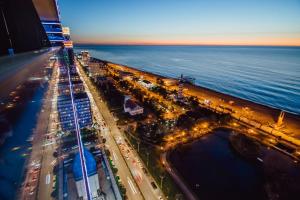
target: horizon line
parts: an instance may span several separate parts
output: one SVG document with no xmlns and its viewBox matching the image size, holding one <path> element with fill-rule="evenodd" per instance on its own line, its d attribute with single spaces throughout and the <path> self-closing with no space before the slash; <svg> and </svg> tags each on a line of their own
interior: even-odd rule
<svg viewBox="0 0 300 200">
<path fill-rule="evenodd" d="M 99 45 L 106 46 L 104 45 L 115 46 L 244 46 L 263 47 L 300 47 L 300 45 L 296 44 L 297 45 L 272 44 L 274 45 L 270 44 L 193 44 L 185 43 L 187 44 L 181 43 L 180 44 L 172 43 L 174 44 L 170 43 L 99 43 L 81 42 L 74 42 L 74 45 Z"/>
</svg>

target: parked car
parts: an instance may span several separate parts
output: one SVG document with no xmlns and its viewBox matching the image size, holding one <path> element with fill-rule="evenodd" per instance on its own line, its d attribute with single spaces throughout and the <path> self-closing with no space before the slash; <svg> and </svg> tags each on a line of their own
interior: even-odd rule
<svg viewBox="0 0 300 200">
<path fill-rule="evenodd" d="M 157 187 L 155 183 L 153 182 L 151 182 L 151 187 L 152 185 L 153 189 L 157 189 Z"/>
</svg>

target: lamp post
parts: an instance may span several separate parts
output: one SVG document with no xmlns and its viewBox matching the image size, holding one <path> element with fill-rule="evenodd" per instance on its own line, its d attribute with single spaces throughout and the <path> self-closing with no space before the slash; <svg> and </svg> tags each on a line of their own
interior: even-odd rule
<svg viewBox="0 0 300 200">
<path fill-rule="evenodd" d="M 140 140 L 137 141 L 138 147 L 138 151 L 139 153 L 140 146 L 140 142 L 141 144 Z"/>
<path fill-rule="evenodd" d="M 149 160 L 149 155 L 150 155 L 149 151 L 146 152 L 147 157 L 147 161 L 146 164 L 148 168 Z"/>
<path fill-rule="evenodd" d="M 163 179 L 165 178 L 164 174 L 161 174 L 160 177 L 160 186 L 162 190 L 163 188 Z"/>
</svg>

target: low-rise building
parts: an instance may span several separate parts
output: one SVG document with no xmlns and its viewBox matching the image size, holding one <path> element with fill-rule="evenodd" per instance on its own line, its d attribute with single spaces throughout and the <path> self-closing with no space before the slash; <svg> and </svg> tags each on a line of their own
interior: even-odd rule
<svg viewBox="0 0 300 200">
<path fill-rule="evenodd" d="M 178 84 L 178 80 L 174 79 L 165 78 L 163 79 L 162 80 L 165 86 L 174 86 Z"/>
<path fill-rule="evenodd" d="M 130 96 L 125 96 L 124 101 L 124 112 L 126 112 L 130 114 L 132 116 L 140 114 L 143 114 L 143 107 L 139 106 L 136 102 L 131 99 L 130 100 Z"/>
<path fill-rule="evenodd" d="M 90 77 L 105 76 L 107 75 L 107 66 L 105 62 L 95 59 L 91 58 L 87 68 L 88 72 Z"/>
<path fill-rule="evenodd" d="M 154 87 L 155 85 L 154 84 L 147 80 L 139 80 L 138 83 L 142 86 L 148 89 L 150 89 Z"/>
<path fill-rule="evenodd" d="M 126 80 L 131 80 L 133 76 L 134 75 L 130 72 L 122 71 L 118 71 L 118 74 L 121 79 Z"/>
<path fill-rule="evenodd" d="M 83 66 L 88 66 L 89 61 L 90 59 L 90 55 L 88 51 L 81 51 L 81 57 L 83 58 L 81 58 Z"/>
</svg>

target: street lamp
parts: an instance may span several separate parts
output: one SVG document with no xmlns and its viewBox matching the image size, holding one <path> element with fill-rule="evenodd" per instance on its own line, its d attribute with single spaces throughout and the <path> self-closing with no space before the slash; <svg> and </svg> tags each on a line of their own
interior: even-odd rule
<svg viewBox="0 0 300 200">
<path fill-rule="evenodd" d="M 140 140 L 137 141 L 138 147 L 138 151 L 139 153 L 140 145 Z"/>
<path fill-rule="evenodd" d="M 163 175 L 162 173 L 160 176 L 160 185 L 161 189 L 163 189 L 162 185 L 163 187 L 163 180 L 165 177 L 164 173 Z"/>
<path fill-rule="evenodd" d="M 146 152 L 147 157 L 147 161 L 146 164 L 148 168 L 149 160 L 149 155 L 150 155 L 149 151 Z"/>
</svg>

